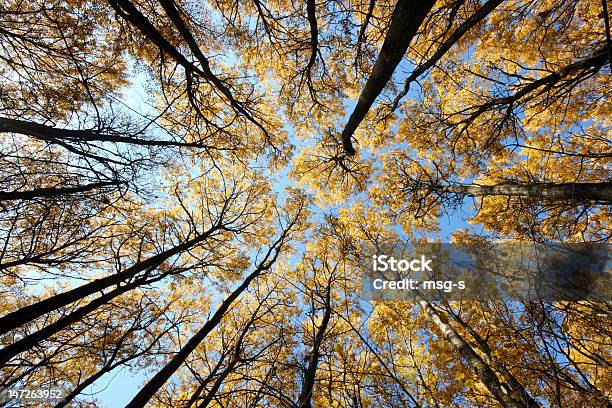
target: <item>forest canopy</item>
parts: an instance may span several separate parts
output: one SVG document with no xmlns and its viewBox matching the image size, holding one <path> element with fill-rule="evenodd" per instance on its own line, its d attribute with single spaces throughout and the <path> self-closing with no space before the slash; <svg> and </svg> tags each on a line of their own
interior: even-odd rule
<svg viewBox="0 0 612 408">
<path fill-rule="evenodd" d="M 397 241 L 443 242 L 483 248 L 488 242 L 608 244 L 611 238 L 612 184 L 612 42 L 607 0 L 306 0 L 302 2 L 266 0 L 2 0 L 0 10 L 0 389 L 62 389 L 61 398 L 28 402 L 35 406 L 108 406 L 98 394 L 119 371 L 135 377 L 120 400 L 129 407 L 538 407 L 612 407 L 612 299 L 446 301 L 424 298 L 407 301 L 377 301 L 363 296 L 361 250 Z"/>
</svg>

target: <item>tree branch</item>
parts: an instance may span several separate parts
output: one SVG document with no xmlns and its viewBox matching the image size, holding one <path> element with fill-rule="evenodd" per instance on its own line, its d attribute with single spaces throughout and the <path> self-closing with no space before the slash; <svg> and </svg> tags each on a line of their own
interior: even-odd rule
<svg viewBox="0 0 612 408">
<path fill-rule="evenodd" d="M 394 10 L 389 28 L 377 60 L 356 104 L 354 109 L 341 135 L 342 142 L 345 152 L 350 156 L 356 155 L 352 142 L 352 136 L 374 102 L 392 76 L 394 71 L 401 61 L 409 45 L 426 16 L 434 5 L 435 0 L 412 1 L 408 0 L 398 0 Z"/>
</svg>

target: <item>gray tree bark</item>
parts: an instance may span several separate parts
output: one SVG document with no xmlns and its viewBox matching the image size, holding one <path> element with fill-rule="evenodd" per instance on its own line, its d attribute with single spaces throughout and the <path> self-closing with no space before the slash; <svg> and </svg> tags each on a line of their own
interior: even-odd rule
<svg viewBox="0 0 612 408">
<path fill-rule="evenodd" d="M 440 315 L 427 300 L 419 300 L 421 306 L 432 321 L 442 333 L 445 339 L 451 343 L 459 352 L 462 357 L 475 371 L 479 379 L 487 388 L 498 402 L 503 406 L 507 408 L 531 408 L 526 403 L 522 403 L 513 399 L 503 391 L 502 384 L 493 370 L 456 331 L 451 325 L 441 319 Z"/>
<path fill-rule="evenodd" d="M 435 186 L 434 190 L 441 192 L 464 194 L 470 196 L 476 197 L 497 195 L 526 197 L 562 201 L 569 201 L 586 202 L 595 201 L 607 203 L 612 203 L 612 182 L 602 182 L 600 183 L 538 183 L 528 184 L 510 183 L 484 186 L 472 184 L 468 185 L 455 185 Z"/>
</svg>

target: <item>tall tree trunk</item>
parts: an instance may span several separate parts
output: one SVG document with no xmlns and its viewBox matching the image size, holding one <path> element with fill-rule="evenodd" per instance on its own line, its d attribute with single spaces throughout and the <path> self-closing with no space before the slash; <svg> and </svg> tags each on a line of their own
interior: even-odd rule
<svg viewBox="0 0 612 408">
<path fill-rule="evenodd" d="M 48 187 L 22 191 L 0 191 L 0 201 L 26 200 L 30 200 L 41 197 L 60 197 L 73 194 L 88 192 L 94 190 L 103 190 L 104 187 L 115 186 L 126 183 L 122 181 L 110 181 L 106 182 L 99 182 L 76 186 L 64 187 Z"/>
<path fill-rule="evenodd" d="M 312 350 L 310 354 L 307 367 L 305 371 L 300 394 L 298 398 L 297 407 L 300 408 L 310 408 L 312 405 L 311 401 L 320 355 L 320 350 L 329 322 L 331 315 L 331 281 L 330 281 L 327 288 L 325 299 L 324 312 L 321 324 L 318 328 L 313 343 Z"/>
<path fill-rule="evenodd" d="M 197 405 L 198 408 L 207 408 L 217 394 L 223 383 L 229 374 L 233 372 L 236 366 L 240 361 L 244 338 L 255 321 L 261 305 L 261 302 L 241 331 L 233 348 L 231 358 L 227 365 L 215 380 L 212 386 L 205 396 L 200 399 L 199 394 L 203 389 L 204 387 L 199 388 L 199 392 L 193 394 L 185 408 L 189 408 L 193 404 L 199 399 L 202 400 L 201 404 Z"/>
<path fill-rule="evenodd" d="M 241 285 L 236 288 L 220 305 L 214 314 L 200 329 L 173 357 L 160 371 L 151 378 L 130 402 L 126 406 L 126 408 L 144 407 L 157 392 L 179 368 L 197 347 L 220 322 L 233 303 L 249 286 L 252 281 L 271 268 L 278 258 L 282 245 L 289 230 L 297 220 L 296 218 L 283 233 L 279 239 L 270 247 L 264 258 L 258 265 L 252 273 L 248 275 Z"/>
<path fill-rule="evenodd" d="M 511 183 L 483 186 L 471 184 L 472 185 L 434 186 L 435 191 L 462 194 L 470 196 L 490 196 L 495 195 L 527 197 L 541 199 L 564 201 L 570 201 L 585 202 L 596 201 L 608 203 L 612 203 L 612 182 L 604 182 L 600 183 L 539 183 L 527 184 Z"/>
<path fill-rule="evenodd" d="M 266 129 L 258 120 L 253 117 L 247 108 L 242 102 L 238 101 L 224 81 L 214 74 L 210 68 L 210 63 L 201 50 L 189 28 L 183 21 L 173 0 L 163 0 L 159 1 L 164 10 L 183 39 L 187 44 L 192 54 L 201 62 L 199 67 L 192 63 L 158 31 L 155 27 L 136 7 L 130 0 L 107 0 L 116 13 L 137 28 L 146 38 L 162 50 L 167 52 L 173 59 L 185 69 L 187 74 L 195 73 L 210 83 L 224 96 L 230 106 L 259 128 L 269 141 L 270 136 Z"/>
<path fill-rule="evenodd" d="M 532 408 L 540 408 L 540 404 L 536 401 L 533 398 L 526 389 L 510 371 L 494 357 L 492 352 L 486 340 L 481 337 L 472 327 L 459 316 L 452 314 L 453 319 L 459 323 L 474 339 L 478 345 L 480 349 L 488 358 L 492 363 L 493 367 L 505 378 L 512 391 L 521 397 L 522 402 L 526 404 L 527 407 Z"/>
<path fill-rule="evenodd" d="M 307 16 L 309 24 L 311 37 L 310 41 L 311 49 L 311 53 L 306 69 L 307 75 L 309 76 L 316 60 L 318 51 L 318 25 L 316 17 L 316 4 L 315 0 L 307 0 Z"/>
<path fill-rule="evenodd" d="M 389 28 L 376 62 L 353 111 L 342 133 L 341 137 L 344 149 L 348 155 L 353 156 L 355 152 L 351 139 L 355 131 L 378 96 L 391 78 L 394 71 L 401 61 L 418 29 L 433 6 L 436 0 L 398 0 L 394 10 Z"/>
<path fill-rule="evenodd" d="M 91 282 L 71 290 L 55 295 L 49 297 L 31 305 L 23 307 L 0 318 L 0 335 L 4 334 L 26 323 L 67 305 L 121 283 L 137 275 L 138 273 L 156 268 L 168 259 L 189 249 L 208 238 L 216 231 L 223 227 L 219 222 L 202 234 L 192 239 L 134 265 L 122 272 L 95 280 Z"/>
<path fill-rule="evenodd" d="M 104 132 L 94 129 L 64 129 L 45 125 L 35 122 L 12 119 L 4 117 L 0 117 L 0 133 L 15 133 L 29 136 L 52 143 L 56 141 L 71 142 L 104 142 L 130 144 L 151 147 L 155 146 L 168 147 L 207 147 L 201 143 L 193 142 L 179 142 L 171 140 L 150 140 L 108 132 Z"/>
<path fill-rule="evenodd" d="M 527 404 L 517 401 L 510 396 L 505 394 L 503 388 L 502 384 L 495 373 L 491 368 L 457 332 L 447 322 L 443 321 L 439 314 L 427 300 L 421 299 L 419 303 L 432 321 L 442 333 L 443 335 L 459 352 L 468 365 L 473 368 L 478 377 L 499 403 L 506 408 L 530 408 Z"/>
<path fill-rule="evenodd" d="M 10 359 L 23 352 L 31 348 L 40 342 L 48 338 L 82 319 L 90 313 L 119 296 L 139 286 L 158 281 L 168 275 L 166 274 L 150 280 L 142 279 L 136 280 L 126 285 L 117 288 L 95 299 L 89 303 L 66 315 L 53 323 L 46 326 L 39 330 L 24 337 L 0 350 L 0 367 L 4 366 Z"/>
</svg>

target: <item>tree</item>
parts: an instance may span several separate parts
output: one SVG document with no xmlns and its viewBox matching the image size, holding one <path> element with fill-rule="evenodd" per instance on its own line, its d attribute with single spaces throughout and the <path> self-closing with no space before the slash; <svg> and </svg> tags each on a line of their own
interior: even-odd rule
<svg viewBox="0 0 612 408">
<path fill-rule="evenodd" d="M 394 10 L 390 25 L 379 55 L 371 74 L 363 89 L 356 106 L 343 131 L 341 136 L 344 148 L 347 154 L 351 156 L 355 154 L 351 139 L 353 133 L 375 100 L 391 77 L 396 67 L 402 59 L 412 39 L 415 35 L 419 27 L 434 4 L 434 1 L 420 2 L 398 1 Z"/>
<path fill-rule="evenodd" d="M 611 177 L 609 16 L 606 1 L 397 0 L 314 0 L 287 2 L 265 0 L 197 2 L 178 0 L 10 0 L 0 5 L 0 386 L 5 390 L 20 387 L 63 388 L 57 407 L 105 405 L 88 392 L 122 369 L 145 378 L 126 395 L 128 407 L 260 406 L 357 408 L 378 406 L 611 407 L 610 299 L 495 299 L 453 301 L 428 297 L 391 301 L 374 300 L 362 287 L 371 259 L 363 255 L 406 241 L 420 244 L 449 238 L 456 247 L 476 249 L 484 269 L 495 260 L 484 251 L 498 241 L 546 244 L 557 241 L 589 244 L 610 242 Z M 506 273 L 521 278 L 521 250 L 496 263 Z M 460 221 L 453 231 L 440 227 L 446 217 Z"/>
</svg>

